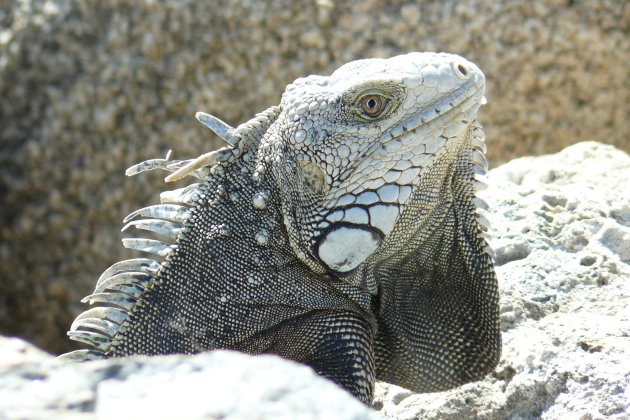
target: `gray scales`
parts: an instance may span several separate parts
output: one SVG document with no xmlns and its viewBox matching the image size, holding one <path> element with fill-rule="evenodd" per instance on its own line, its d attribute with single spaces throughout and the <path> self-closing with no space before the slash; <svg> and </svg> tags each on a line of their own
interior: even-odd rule
<svg viewBox="0 0 630 420">
<path fill-rule="evenodd" d="M 484 100 L 485 78 L 477 67 L 459 56 L 442 53 L 412 53 L 391 58 L 358 60 L 342 66 L 330 76 L 307 76 L 286 87 L 281 102 L 234 129 L 209 114 L 198 113 L 196 117 L 229 144 L 225 147 L 191 160 L 150 159 L 127 170 L 128 176 L 158 168 L 172 172 L 167 182 L 191 175 L 200 181 L 178 190 L 161 193 L 161 204 L 137 210 L 125 218 L 126 226 L 159 235 L 163 239 L 125 238 L 124 246 L 157 255 L 157 259 L 139 258 L 116 263 L 101 275 L 93 294 L 83 299 L 93 307 L 77 317 L 67 335 L 92 347 L 60 356 L 67 360 L 88 360 L 139 354 L 193 353 L 215 349 L 233 349 L 253 354 L 273 353 L 308 365 L 367 403 L 371 402 L 375 379 L 396 384 L 418 392 L 440 391 L 479 379 L 498 363 L 501 345 L 498 316 L 498 286 L 486 237 L 485 203 L 476 197 L 487 168 L 483 130 L 475 117 Z"/>
</svg>

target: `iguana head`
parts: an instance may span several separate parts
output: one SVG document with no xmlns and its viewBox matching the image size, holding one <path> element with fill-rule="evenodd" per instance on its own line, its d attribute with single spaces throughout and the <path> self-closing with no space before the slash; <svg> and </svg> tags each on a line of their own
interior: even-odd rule
<svg viewBox="0 0 630 420">
<path fill-rule="evenodd" d="M 483 73 L 472 63 L 456 55 L 428 53 L 413 53 L 388 59 L 368 59 L 355 61 L 341 67 L 329 77 L 313 76 L 299 79 L 287 87 L 281 102 L 282 113 L 262 140 L 256 176 L 272 168 L 279 189 L 283 195 L 284 218 L 295 250 L 312 269 L 344 275 L 350 273 L 379 250 L 388 237 L 396 234 L 397 222 L 403 213 L 413 211 L 420 216 L 429 212 L 439 200 L 430 198 L 430 191 L 419 191 L 418 187 L 436 163 L 450 161 L 465 139 L 472 154 L 471 128 L 483 99 L 485 82 Z M 414 194 L 423 194 L 425 199 L 412 210 L 408 208 Z M 486 162 L 481 152 L 481 156 L 477 161 Z M 435 186 L 443 181 L 435 178 Z"/>
</svg>

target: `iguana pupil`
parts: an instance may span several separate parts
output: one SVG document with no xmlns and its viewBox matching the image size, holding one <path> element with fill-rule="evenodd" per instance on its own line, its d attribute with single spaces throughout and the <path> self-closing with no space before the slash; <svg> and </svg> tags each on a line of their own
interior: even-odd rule
<svg viewBox="0 0 630 420">
<path fill-rule="evenodd" d="M 377 95 L 368 95 L 362 98 L 361 103 L 362 108 L 367 115 L 371 117 L 376 117 L 380 115 L 383 111 L 387 103 L 387 100 Z"/>
<path fill-rule="evenodd" d="M 344 65 L 329 76 L 307 76 L 287 86 L 281 102 L 235 128 L 208 114 L 198 113 L 196 118 L 228 142 L 228 146 L 187 161 L 153 159 L 128 168 L 128 176 L 158 168 L 172 172 L 167 181 L 194 175 L 200 182 L 160 195 L 162 203 L 137 210 L 125 218 L 126 227 L 159 234 L 164 240 L 125 237 L 123 245 L 155 256 L 118 262 L 101 274 L 93 294 L 83 299 L 93 307 L 78 316 L 67 334 L 91 347 L 62 356 L 75 361 L 143 354 L 193 353 L 218 349 L 233 349 L 253 354 L 270 353 L 304 363 L 369 404 L 377 378 L 420 392 L 439 391 L 481 378 L 498 363 L 501 344 L 498 313 L 498 288 L 491 255 L 483 233 L 487 229 L 475 193 L 486 167 L 484 134 L 475 116 L 484 99 L 485 77 L 475 65 L 451 54 L 413 53 L 388 59 L 359 60 Z"/>
</svg>

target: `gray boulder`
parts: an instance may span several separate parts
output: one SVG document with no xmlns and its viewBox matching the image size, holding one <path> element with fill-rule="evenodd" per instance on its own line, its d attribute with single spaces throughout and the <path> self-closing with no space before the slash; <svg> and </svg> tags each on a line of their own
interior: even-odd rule
<svg viewBox="0 0 630 420">
<path fill-rule="evenodd" d="M 315 374 L 310 368 L 275 356 L 249 356 L 238 352 L 219 351 L 191 356 L 180 355 L 151 357 L 139 356 L 78 364 L 60 362 L 21 340 L 0 337 L 0 419 L 170 419 L 223 419 L 227 420 L 248 419 L 329 419 L 350 420 L 377 419 L 381 417 L 339 387 Z"/>
</svg>

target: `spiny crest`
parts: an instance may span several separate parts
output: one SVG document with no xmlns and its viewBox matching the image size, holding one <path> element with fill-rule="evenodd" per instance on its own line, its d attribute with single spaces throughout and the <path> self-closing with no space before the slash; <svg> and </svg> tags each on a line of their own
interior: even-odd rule
<svg viewBox="0 0 630 420">
<path fill-rule="evenodd" d="M 486 245 L 484 251 L 494 260 L 496 255 L 494 251 L 488 244 L 489 237 L 490 223 L 486 216 L 487 216 L 489 208 L 488 204 L 482 199 L 476 196 L 478 192 L 487 189 L 487 178 L 488 162 L 485 156 L 486 151 L 485 134 L 479 121 L 474 121 L 472 125 L 472 165 L 475 176 L 474 181 L 475 196 L 472 201 L 476 207 L 476 212 L 475 217 L 481 232 L 480 237 L 485 241 Z"/>
<path fill-rule="evenodd" d="M 138 258 L 121 261 L 114 264 L 101 275 L 92 294 L 81 301 L 95 306 L 79 315 L 72 324 L 68 335 L 71 339 L 82 342 L 93 349 L 79 350 L 64 354 L 60 358 L 72 361 L 94 360 L 106 357 L 111 347 L 117 343 L 117 335 L 126 329 L 128 315 L 163 267 L 168 267 L 170 258 L 181 236 L 188 232 L 188 221 L 199 200 L 203 199 L 207 186 L 204 181 L 209 181 L 220 168 L 235 163 L 245 150 L 255 149 L 262 136 L 280 113 L 280 107 L 271 107 L 235 129 L 217 118 L 205 113 L 197 113 L 197 119 L 230 144 L 226 147 L 204 154 L 195 159 L 185 160 L 170 160 L 170 150 L 165 159 L 153 159 L 142 162 L 127 169 L 126 175 L 130 176 L 154 169 L 162 169 L 173 173 L 166 178 L 166 182 L 174 181 L 190 175 L 203 181 L 182 188 L 161 193 L 160 198 L 161 203 L 134 211 L 125 218 L 122 231 L 128 231 L 131 227 L 160 235 L 164 240 L 145 238 L 123 238 L 123 245 L 128 248 L 156 255 L 161 259 Z"/>
</svg>

